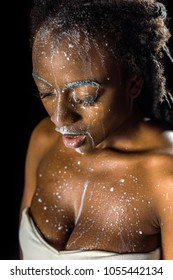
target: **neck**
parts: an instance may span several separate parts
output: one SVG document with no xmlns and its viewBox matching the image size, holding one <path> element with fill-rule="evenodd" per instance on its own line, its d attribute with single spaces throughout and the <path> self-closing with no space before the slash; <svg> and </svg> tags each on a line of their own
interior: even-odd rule
<svg viewBox="0 0 173 280">
<path fill-rule="evenodd" d="M 102 149 L 105 148 L 112 148 L 117 150 L 126 151 L 132 150 L 135 142 L 136 144 L 136 141 L 139 141 L 142 124 L 144 123 L 144 119 L 140 112 L 137 110 L 133 110 L 119 127 L 101 143 L 101 144 L 97 147 Z"/>
</svg>

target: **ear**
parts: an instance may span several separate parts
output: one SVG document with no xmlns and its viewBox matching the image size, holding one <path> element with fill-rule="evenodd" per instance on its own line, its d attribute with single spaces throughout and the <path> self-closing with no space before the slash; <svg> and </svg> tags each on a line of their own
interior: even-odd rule
<svg viewBox="0 0 173 280">
<path fill-rule="evenodd" d="M 143 85 L 144 83 L 143 77 L 138 75 L 133 75 L 133 76 L 129 78 L 128 82 L 128 86 L 129 98 L 130 96 L 133 100 L 134 99 L 139 96 L 140 93 Z"/>
</svg>

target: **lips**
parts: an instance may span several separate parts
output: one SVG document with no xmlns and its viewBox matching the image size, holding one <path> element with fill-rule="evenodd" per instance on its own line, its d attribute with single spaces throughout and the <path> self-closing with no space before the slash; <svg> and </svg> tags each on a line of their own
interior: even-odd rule
<svg viewBox="0 0 173 280">
<path fill-rule="evenodd" d="M 79 148 L 84 142 L 86 138 L 86 135 L 82 134 L 77 134 L 73 135 L 63 135 L 62 138 L 64 145 L 69 148 Z"/>
</svg>

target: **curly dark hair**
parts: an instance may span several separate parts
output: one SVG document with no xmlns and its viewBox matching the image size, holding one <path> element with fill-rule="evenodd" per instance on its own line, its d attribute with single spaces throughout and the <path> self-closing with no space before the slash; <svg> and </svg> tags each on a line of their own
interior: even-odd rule
<svg viewBox="0 0 173 280">
<path fill-rule="evenodd" d="M 82 0 L 34 0 L 34 4 L 31 13 L 31 45 L 36 35 L 40 33 L 42 36 L 51 30 L 51 34 L 59 36 L 59 38 L 70 37 L 73 31 L 80 30 L 84 35 L 88 34 L 96 42 L 95 38 L 99 38 L 103 45 L 107 46 L 108 52 L 112 52 L 116 57 L 118 61 L 125 68 L 126 77 L 135 73 L 143 76 L 144 80 L 144 85 L 141 93 L 137 99 L 138 104 L 145 117 L 155 119 L 168 124 L 173 124 L 173 97 L 167 88 L 164 63 L 165 54 L 173 61 L 170 53 L 167 44 L 171 35 L 168 26 L 168 19 L 166 7 L 163 3 L 152 0 L 90 0 L 86 1 Z"/>
</svg>

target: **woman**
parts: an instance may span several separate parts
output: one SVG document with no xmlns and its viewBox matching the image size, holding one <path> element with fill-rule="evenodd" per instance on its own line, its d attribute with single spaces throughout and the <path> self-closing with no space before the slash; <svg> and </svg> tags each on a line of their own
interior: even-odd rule
<svg viewBox="0 0 173 280">
<path fill-rule="evenodd" d="M 172 96 L 168 91 L 164 74 L 163 55 L 166 54 L 172 59 L 166 45 L 171 34 L 166 26 L 167 15 L 165 6 L 153 0 L 85 1 L 41 1 L 36 1 L 31 13 L 31 38 L 33 66 L 33 77 L 37 86 L 41 100 L 49 115 L 36 126 L 31 136 L 26 159 L 25 186 L 21 206 L 20 242 L 23 259 L 95 259 L 99 258 L 112 259 L 173 259 L 173 146 L 173 132 L 171 128 L 173 123 Z"/>
</svg>

